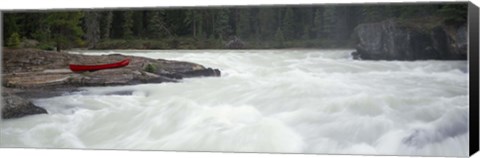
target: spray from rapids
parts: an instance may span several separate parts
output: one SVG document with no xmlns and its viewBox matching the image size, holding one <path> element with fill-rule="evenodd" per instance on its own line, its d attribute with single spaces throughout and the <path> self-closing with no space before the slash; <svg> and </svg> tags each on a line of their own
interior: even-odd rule
<svg viewBox="0 0 480 158">
<path fill-rule="evenodd" d="M 180 83 L 147 84 L 131 86 L 84 88 L 81 92 L 50 98 L 34 100 L 35 104 L 47 109 L 50 115 L 37 115 L 2 121 L 1 147 L 36 147 L 59 148 L 174 150 L 195 151 L 225 151 L 342 154 L 420 155 L 439 156 L 466 156 L 468 152 L 468 77 L 466 61 L 417 61 L 413 62 L 391 61 L 360 61 L 350 59 L 349 50 L 247 50 L 235 51 L 217 50 L 173 51 L 131 51 L 83 52 L 87 54 L 100 54 L 123 53 L 131 55 L 195 62 L 209 67 L 220 68 L 223 77 L 185 79 Z"/>
</svg>

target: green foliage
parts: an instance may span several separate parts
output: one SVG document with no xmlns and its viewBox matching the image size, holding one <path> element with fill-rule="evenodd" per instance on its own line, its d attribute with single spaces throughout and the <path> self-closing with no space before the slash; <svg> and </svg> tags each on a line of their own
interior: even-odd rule
<svg viewBox="0 0 480 158">
<path fill-rule="evenodd" d="M 316 9 L 314 19 L 314 29 L 316 33 L 316 37 L 319 38 L 322 36 L 323 30 L 323 9 Z"/>
<path fill-rule="evenodd" d="M 216 23 L 216 27 L 215 32 L 218 38 L 219 39 L 223 39 L 227 37 L 228 37 L 229 34 L 231 34 L 231 27 L 229 24 L 229 11 L 226 9 L 220 9 L 222 10 L 218 11 Z"/>
<path fill-rule="evenodd" d="M 169 31 L 166 26 L 164 19 L 164 11 L 151 11 L 148 16 L 149 24 L 148 22 L 147 31 L 149 32 L 148 37 L 149 37 L 153 39 L 163 38 L 167 36 L 167 34 L 170 34 Z"/>
<path fill-rule="evenodd" d="M 466 3 L 448 4 L 367 5 L 355 6 L 338 6 L 334 5 L 306 6 L 250 7 L 206 8 L 173 8 L 157 10 L 112 10 L 92 11 L 59 12 L 25 13 L 4 13 L 4 44 L 9 45 L 8 40 L 13 33 L 17 33 L 21 38 L 39 40 L 38 48 L 47 49 L 57 48 L 57 50 L 67 49 L 76 46 L 101 49 L 194 49 L 223 48 L 226 41 L 234 35 L 249 44 L 248 48 L 299 47 L 315 47 L 348 46 L 350 35 L 358 24 L 381 21 L 393 18 L 415 27 L 430 28 L 441 23 L 458 25 L 465 24 L 467 16 L 467 7 Z M 428 17 L 427 21 L 421 17 Z"/>
<path fill-rule="evenodd" d="M 4 14 L 5 18 L 4 19 L 4 33 L 3 31 L 4 36 L 9 37 L 14 33 L 17 33 L 18 35 L 19 30 L 19 26 L 17 24 L 17 16 L 14 14 Z"/>
<path fill-rule="evenodd" d="M 276 15 L 274 8 L 263 8 L 259 10 L 258 15 L 258 35 L 259 35 L 261 39 L 270 39 L 273 37 L 274 37 L 275 32 L 278 27 L 276 24 L 278 22 L 274 19 L 277 19 L 278 15 Z"/>
<path fill-rule="evenodd" d="M 15 32 L 16 33 L 12 33 L 10 37 L 8 39 L 7 43 L 7 47 L 18 48 L 20 44 L 20 36 L 19 34 Z"/>
<path fill-rule="evenodd" d="M 284 47 L 284 42 L 285 40 L 284 35 L 282 29 L 278 28 L 275 34 L 275 47 L 279 48 Z"/>
<path fill-rule="evenodd" d="M 384 6 L 367 6 L 362 9 L 362 14 L 366 22 L 378 22 L 385 19 L 384 14 Z"/>
<path fill-rule="evenodd" d="M 39 44 L 36 48 L 44 50 L 51 50 L 51 51 L 55 50 L 55 43 L 53 42 L 43 42 Z"/>
<path fill-rule="evenodd" d="M 89 12 L 85 12 L 84 21 L 84 27 L 86 30 L 85 37 L 88 42 L 88 48 L 94 48 L 97 43 L 99 42 L 101 34 L 100 33 L 100 21 L 99 23 L 100 14 L 99 12 L 91 11 L 87 11 Z"/>
<path fill-rule="evenodd" d="M 101 12 L 100 22 L 100 26 L 101 38 L 104 39 L 109 39 L 111 37 L 110 32 L 112 31 L 110 31 L 112 27 L 113 17 L 113 12 L 111 11 Z"/>
<path fill-rule="evenodd" d="M 128 39 L 134 38 L 133 37 L 133 11 L 128 11 L 124 12 L 124 18 L 123 16 L 124 22 L 122 27 L 123 29 L 123 38 Z"/>
<path fill-rule="evenodd" d="M 466 4 L 449 4 L 451 5 L 446 5 L 442 6 L 440 10 L 438 10 L 438 14 L 439 13 L 446 17 L 445 22 L 448 23 L 465 23 L 467 20 L 468 12 L 467 14 L 468 9 L 468 5 Z"/>
<path fill-rule="evenodd" d="M 83 12 L 52 12 L 54 13 L 49 13 L 47 19 L 47 23 L 50 27 L 53 39 L 56 44 L 57 51 L 61 51 L 65 48 L 69 48 L 75 45 L 83 45 L 83 41 L 82 41 L 81 37 L 84 33 L 80 25 L 80 19 L 84 16 Z"/>
<path fill-rule="evenodd" d="M 321 34 L 324 35 L 322 38 L 330 38 L 332 37 L 334 33 L 335 23 L 337 19 L 336 20 L 335 15 L 336 7 L 332 6 L 329 6 L 324 8 L 323 17 L 324 17 L 322 25 L 322 29 Z"/>
<path fill-rule="evenodd" d="M 287 8 L 285 12 L 286 12 L 284 18 L 283 17 L 283 22 L 282 29 L 283 27 L 284 36 L 286 39 L 290 39 L 294 38 L 295 32 L 294 33 L 295 27 L 294 16 L 293 9 L 291 8 Z"/>
<path fill-rule="evenodd" d="M 133 11 L 132 19 L 133 21 L 133 26 L 132 31 L 133 29 L 133 35 L 137 37 L 141 36 L 145 36 L 146 32 L 147 34 L 145 27 L 146 21 L 144 21 L 144 12 L 140 11 Z"/>
<path fill-rule="evenodd" d="M 145 68 L 144 71 L 151 73 L 155 73 L 157 70 L 157 68 L 154 64 L 148 63 Z"/>
<path fill-rule="evenodd" d="M 240 10 L 239 13 L 239 17 L 236 32 L 237 36 L 241 37 L 242 38 L 247 38 L 251 37 L 249 35 L 251 32 L 252 31 L 250 25 L 250 20 L 251 18 L 248 11 L 250 10 Z"/>
</svg>

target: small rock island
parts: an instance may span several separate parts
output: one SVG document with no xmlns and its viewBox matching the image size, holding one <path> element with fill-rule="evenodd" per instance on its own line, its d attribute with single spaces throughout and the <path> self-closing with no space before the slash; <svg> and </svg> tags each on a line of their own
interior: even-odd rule
<svg viewBox="0 0 480 158">
<path fill-rule="evenodd" d="M 198 64 L 188 62 L 159 59 L 152 59 L 141 57 L 129 56 L 117 54 L 96 56 L 76 54 L 72 54 L 65 52 L 58 52 L 33 49 L 3 49 L 2 70 L 2 94 L 3 98 L 2 109 L 2 118 L 5 119 L 22 117 L 27 115 L 47 113 L 46 110 L 36 106 L 28 100 L 34 98 L 52 97 L 66 92 L 73 91 L 80 87 L 132 85 L 146 83 L 176 82 L 184 78 L 213 76 L 217 77 L 221 75 L 220 69 L 208 68 Z M 129 65 L 119 68 L 80 72 L 72 72 L 69 68 L 69 64 L 93 65 L 117 62 L 126 58 L 130 59 Z"/>
</svg>

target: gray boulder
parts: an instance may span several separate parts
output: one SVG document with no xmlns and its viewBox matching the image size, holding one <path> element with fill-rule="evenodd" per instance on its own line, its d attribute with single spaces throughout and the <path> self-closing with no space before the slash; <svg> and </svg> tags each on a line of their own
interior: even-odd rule
<svg viewBox="0 0 480 158">
<path fill-rule="evenodd" d="M 231 49 L 244 49 L 246 46 L 245 42 L 244 42 L 240 39 L 236 37 L 233 38 L 233 39 L 228 42 L 225 46 L 226 48 Z"/>
<path fill-rule="evenodd" d="M 357 56 L 362 59 L 373 60 L 425 60 L 429 59 L 452 60 L 465 60 L 467 56 L 466 45 L 466 32 L 465 28 L 461 27 L 452 32 L 453 31 L 447 32 L 447 30 L 453 30 L 447 26 L 436 26 L 430 29 L 426 28 L 409 26 L 394 20 L 388 20 L 378 23 L 373 23 L 361 24 L 355 28 L 354 35 L 357 39 L 356 52 Z"/>
<path fill-rule="evenodd" d="M 38 114 L 45 114 L 48 112 L 44 109 L 36 106 L 34 104 L 27 100 L 23 98 L 8 92 L 2 92 L 2 102 L 1 106 L 2 112 L 1 114 L 3 119 L 17 118 L 29 115 Z M 1 89 L 4 91 L 7 89 L 3 88 Z"/>
</svg>

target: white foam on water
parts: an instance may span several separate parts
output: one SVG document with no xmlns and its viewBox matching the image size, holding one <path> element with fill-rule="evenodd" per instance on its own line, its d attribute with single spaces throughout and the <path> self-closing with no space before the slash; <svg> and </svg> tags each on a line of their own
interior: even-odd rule
<svg viewBox="0 0 480 158">
<path fill-rule="evenodd" d="M 49 115 L 37 115 L 2 121 L 1 147 L 26 147 L 159 150 L 257 152 L 344 154 L 415 155 L 430 156 L 468 156 L 468 77 L 466 61 L 366 61 L 352 60 L 348 50 L 184 50 L 141 51 L 129 50 L 125 51 L 100 51 L 74 52 L 95 55 L 121 53 L 138 56 L 195 62 L 209 67 L 218 68 L 222 71 L 222 77 L 212 77 L 185 79 L 179 83 L 146 84 L 130 86 L 83 88 L 81 92 L 56 97 L 34 100 L 34 103 L 48 110 Z"/>
</svg>

